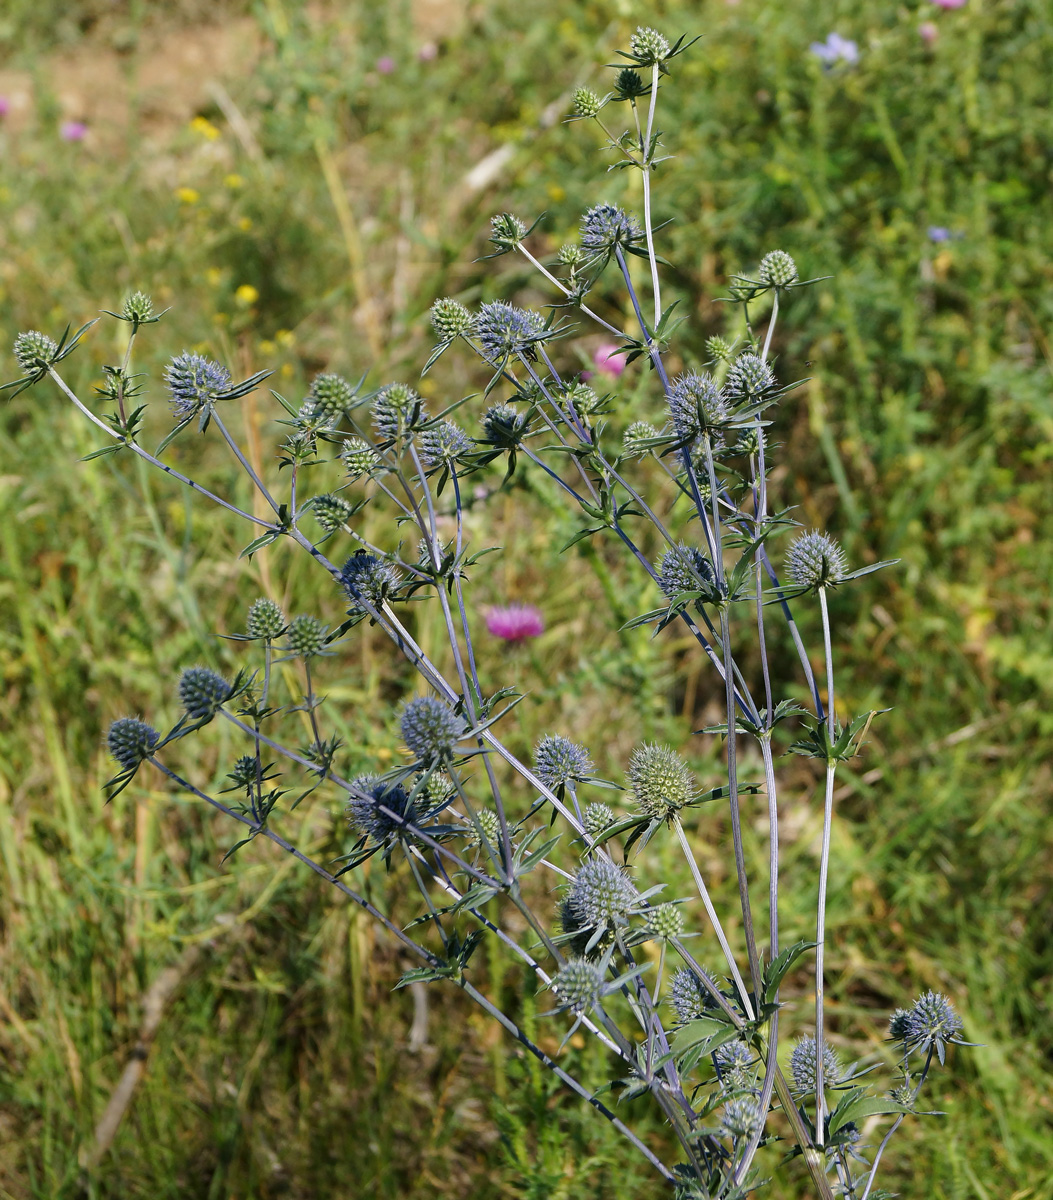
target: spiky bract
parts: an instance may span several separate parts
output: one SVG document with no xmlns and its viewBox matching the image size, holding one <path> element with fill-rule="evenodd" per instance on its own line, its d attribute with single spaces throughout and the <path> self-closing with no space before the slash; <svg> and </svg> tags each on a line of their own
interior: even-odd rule
<svg viewBox="0 0 1053 1200">
<path fill-rule="evenodd" d="M 749 1097 L 744 1096 L 729 1100 L 724 1106 L 719 1126 L 721 1134 L 736 1140 L 743 1140 L 751 1137 L 762 1123 L 763 1119 L 758 1103 Z"/>
<path fill-rule="evenodd" d="M 403 821 L 418 823 L 419 815 L 417 807 L 401 784 L 394 784 L 374 775 L 363 775 L 352 780 L 353 795 L 346 806 L 347 817 L 351 826 L 379 843 L 409 838 L 413 835 L 406 830 Z M 381 806 L 396 814 L 402 821 L 382 811 Z"/>
<path fill-rule="evenodd" d="M 421 396 L 406 384 L 394 383 L 381 390 L 373 400 L 372 411 L 372 424 L 379 438 L 384 441 L 391 441 L 411 430 L 428 416 Z"/>
<path fill-rule="evenodd" d="M 21 369 L 29 373 L 41 370 L 43 365 L 51 364 L 58 351 L 58 345 L 51 337 L 39 331 L 31 330 L 17 334 L 13 346 L 13 353 Z"/>
<path fill-rule="evenodd" d="M 646 744 L 635 749 L 630 757 L 627 773 L 628 782 L 637 804 L 642 812 L 651 817 L 670 817 L 696 797 L 697 792 L 692 773 L 685 760 L 668 745 Z"/>
<path fill-rule="evenodd" d="M 317 375 L 313 381 L 307 398 L 312 404 L 315 410 L 329 418 L 335 418 L 346 413 L 355 400 L 355 390 L 349 382 L 339 375 L 330 373 Z"/>
<path fill-rule="evenodd" d="M 835 585 L 843 579 L 847 572 L 847 563 L 843 550 L 835 539 L 818 531 L 810 531 L 798 537 L 792 544 L 787 556 L 788 573 L 795 584 L 804 588 L 815 589 Z"/>
<path fill-rule="evenodd" d="M 520 308 L 504 301 L 494 301 L 481 306 L 476 319 L 476 330 L 484 353 L 491 362 L 498 362 L 519 354 L 529 357 L 533 354 L 533 346 L 543 332 L 545 323 L 542 314 Z"/>
<path fill-rule="evenodd" d="M 587 1012 L 601 998 L 605 977 L 605 972 L 602 964 L 583 958 L 570 960 L 561 967 L 552 980 L 551 986 L 562 1006 L 568 1008 L 577 1013 Z"/>
<path fill-rule="evenodd" d="M 626 249 L 635 243 L 642 235 L 638 224 L 625 210 L 611 204 L 600 204 L 588 210 L 581 219 L 581 245 L 592 256 L 612 254 L 616 248 Z"/>
<path fill-rule="evenodd" d="M 426 429 L 421 436 L 421 457 L 424 463 L 429 466 L 448 465 L 471 451 L 473 446 L 471 438 L 454 421 L 444 418 Z"/>
<path fill-rule="evenodd" d="M 526 430 L 527 418 L 510 404 L 500 403 L 490 407 L 483 416 L 483 427 L 485 438 L 490 444 L 503 449 L 510 449 L 519 445 Z"/>
<path fill-rule="evenodd" d="M 159 739 L 158 732 L 145 722 L 135 718 L 120 718 L 112 723 L 107 734 L 107 746 L 110 753 L 123 769 L 132 770 L 150 756 Z"/>
</svg>

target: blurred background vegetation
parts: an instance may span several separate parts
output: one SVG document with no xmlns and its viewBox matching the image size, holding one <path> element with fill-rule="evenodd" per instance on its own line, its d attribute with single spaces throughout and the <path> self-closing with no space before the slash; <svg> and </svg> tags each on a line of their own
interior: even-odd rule
<svg viewBox="0 0 1053 1200">
<path fill-rule="evenodd" d="M 153 377 L 149 435 L 159 440 L 168 417 L 158 376 L 169 354 L 197 348 L 243 373 L 271 367 L 276 388 L 296 400 L 319 369 L 413 381 L 432 343 L 425 315 L 434 297 L 549 299 L 516 260 L 478 263 L 492 212 L 546 213 L 534 249 L 550 255 L 592 202 L 638 203 L 628 172 L 612 175 L 593 128 L 559 122 L 574 85 L 606 90 L 603 66 L 639 22 L 703 38 L 679 61 L 660 108 L 669 151 L 655 183 L 670 288 L 687 316 L 675 352 L 694 364 L 708 334 L 736 332 L 718 299 L 729 278 L 778 246 L 823 283 L 793 296 L 775 338 L 781 378 L 807 378 L 777 414 L 776 500 L 841 537 L 853 561 L 903 561 L 833 599 L 843 711 L 891 706 L 838 795 L 828 952 L 833 1040 L 845 1056 L 882 1055 L 886 1015 L 926 987 L 948 992 L 981 1050 L 954 1053 L 929 1096 L 948 1116 L 907 1125 L 888 1157 L 884 1185 L 912 1198 L 1053 1196 L 1053 865 L 1050 598 L 1053 585 L 1053 357 L 1053 112 L 1047 102 L 1053 19 L 1044 0 L 972 0 L 956 11 L 923 3 L 599 2 L 412 0 L 294 3 L 7 0 L 0 32 L 0 343 L 29 327 L 60 334 L 142 287 L 170 312 L 141 338 L 137 366 Z M 247 658 L 216 634 L 243 630 L 245 608 L 260 593 L 336 622 L 340 604 L 308 566 L 278 547 L 238 562 L 245 534 L 225 517 L 120 458 L 75 464 L 96 442 L 48 385 L 0 407 L 0 1197 L 656 1197 L 662 1189 L 601 1121 L 550 1084 L 457 995 L 433 988 L 424 1008 L 391 987 L 408 963 L 335 893 L 263 845 L 220 864 L 234 832 L 148 776 L 104 807 L 102 732 L 117 715 L 171 716 L 177 671 L 199 661 L 231 672 Z M 473 582 L 470 605 L 522 600 L 542 607 L 549 630 L 526 650 L 484 646 L 483 673 L 529 692 L 510 738 L 525 753 L 539 733 L 557 730 L 591 745 L 601 773 L 617 779 L 642 736 L 681 746 L 704 777 L 719 771 L 719 749 L 689 733 L 714 718 L 715 683 L 683 640 L 615 630 L 657 598 L 604 542 L 557 553 L 575 527 L 537 473 L 523 470 L 503 493 L 496 473 L 471 513 L 472 537 L 505 548 Z M 386 707 L 415 684 L 375 632 L 362 631 L 321 673 L 353 771 L 385 763 L 397 749 Z M 787 937 L 809 935 L 820 815 L 809 769 L 785 758 Z M 94 1131 L 153 1004 L 168 996 L 146 1072 L 109 1151 L 96 1156 Z M 283 832 L 324 859 L 346 844 L 336 798 L 321 796 L 282 821 Z M 181 468 L 251 504 L 245 485 L 211 439 L 185 439 L 170 452 Z M 119 329 L 100 323 L 68 365 L 83 395 L 119 353 Z M 719 814 L 696 830 L 699 854 L 729 912 L 735 891 Z M 205 784 L 221 780 L 240 750 L 227 732 L 210 729 L 187 766 Z M 493 955 L 478 972 L 530 1026 L 535 1002 L 513 965 Z M 278 433 L 262 392 L 242 403 L 242 429 L 253 454 L 267 461 Z M 478 372 L 451 354 L 425 382 L 436 400 L 479 388 Z M 614 423 L 659 414 L 653 381 L 633 366 Z M 808 48 L 834 30 L 859 43 L 859 62 L 826 70 Z M 810 992 L 806 972 L 790 981 L 787 1029 L 806 1027 Z M 597 1084 L 608 1068 L 594 1049 L 570 1046 L 575 1072 Z M 771 1185 L 774 1198 L 809 1194 L 792 1165 Z M 375 869 L 365 884 L 381 902 L 405 885 Z M 660 1146 L 662 1127 L 638 1103 L 629 1113 Z M 614 287 L 600 301 L 630 327 Z M 669 856 L 670 894 L 687 895 Z"/>
</svg>

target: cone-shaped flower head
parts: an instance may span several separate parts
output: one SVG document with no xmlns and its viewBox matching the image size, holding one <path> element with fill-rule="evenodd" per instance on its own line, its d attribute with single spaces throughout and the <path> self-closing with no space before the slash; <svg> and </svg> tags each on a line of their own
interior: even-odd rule
<svg viewBox="0 0 1053 1200">
<path fill-rule="evenodd" d="M 671 385 L 668 402 L 675 431 L 680 440 L 693 439 L 703 432 L 719 429 L 728 418 L 729 408 L 725 394 L 709 374 L 701 372 L 690 372 L 677 377 Z"/>
<path fill-rule="evenodd" d="M 511 404 L 502 403 L 489 407 L 483 417 L 483 427 L 485 438 L 490 444 L 505 449 L 509 449 L 518 446 L 522 440 L 526 429 L 527 420 L 525 415 L 518 412 Z"/>
<path fill-rule="evenodd" d="M 364 612 L 364 601 L 375 607 L 395 593 L 401 582 L 401 574 L 392 564 L 376 556 L 357 551 L 345 563 L 341 572 L 341 580 L 350 600 L 349 611 L 354 612 Z"/>
<path fill-rule="evenodd" d="M 215 672 L 205 667 L 191 667 L 183 671 L 179 684 L 179 695 L 181 703 L 190 717 L 196 720 L 212 719 L 229 696 L 231 691 L 230 684 L 222 677 Z"/>
<path fill-rule="evenodd" d="M 543 332 L 545 323 L 542 314 L 520 308 L 503 301 L 495 301 L 481 306 L 476 318 L 476 331 L 484 353 L 491 362 L 499 362 L 519 354 L 532 356 L 534 343 Z"/>
<path fill-rule="evenodd" d="M 692 773 L 685 760 L 668 745 L 646 744 L 635 749 L 630 758 L 627 773 L 629 786 L 641 811 L 651 817 L 669 817 L 693 799 L 697 793 Z"/>
<path fill-rule="evenodd" d="M 150 296 L 140 291 L 136 291 L 126 301 L 122 310 L 122 315 L 124 319 L 137 324 L 149 321 L 153 315 L 153 305 Z"/>
<path fill-rule="evenodd" d="M 715 579 L 709 559 L 698 549 L 680 542 L 679 546 L 667 548 L 657 565 L 658 584 L 663 593 L 671 600 L 682 592 L 702 590 Z"/>
<path fill-rule="evenodd" d="M 718 1048 L 713 1055 L 725 1090 L 739 1089 L 752 1087 L 756 1081 L 756 1073 L 753 1053 L 748 1044 L 739 1038 Z"/>
<path fill-rule="evenodd" d="M 351 407 L 355 398 L 354 388 L 346 379 L 336 374 L 319 374 L 312 383 L 308 397 L 315 411 L 331 419 L 341 416 Z"/>
<path fill-rule="evenodd" d="M 623 453 L 629 457 L 641 457 L 649 452 L 650 448 L 647 444 L 650 440 L 659 437 L 659 431 L 650 423 L 643 421 L 632 422 L 626 429 L 623 438 Z"/>
<path fill-rule="evenodd" d="M 539 779 L 551 789 L 565 785 L 568 781 L 586 779 L 594 768 L 587 749 L 560 735 L 547 735 L 539 741 L 534 752 L 535 771 Z"/>
<path fill-rule="evenodd" d="M 39 331 L 32 330 L 20 333 L 16 336 L 13 347 L 13 353 L 21 369 L 29 373 L 40 370 L 40 363 L 50 363 L 58 351 L 58 345 L 51 337 Z"/>
<path fill-rule="evenodd" d="M 499 815 L 494 808 L 484 808 L 475 813 L 478 824 L 491 848 L 498 848 L 501 843 L 501 832 Z M 465 836 L 469 845 L 476 846 L 481 844 L 480 834 L 474 823 L 470 823 Z"/>
<path fill-rule="evenodd" d="M 612 928 L 635 910 L 639 899 L 639 893 L 626 871 L 606 858 L 597 856 L 587 859 L 573 879 L 567 894 L 568 907 L 583 929 Z"/>
<path fill-rule="evenodd" d="M 463 304 L 451 298 L 442 298 L 435 301 L 431 310 L 431 321 L 436 334 L 441 341 L 450 342 L 459 336 L 468 336 L 474 331 L 475 317 Z"/>
<path fill-rule="evenodd" d="M 616 248 L 624 249 L 634 244 L 642 235 L 638 224 L 629 214 L 619 207 L 607 204 L 601 204 L 588 210 L 581 219 L 581 245 L 592 257 L 612 254 Z"/>
<path fill-rule="evenodd" d="M 582 958 L 569 960 L 553 977 L 551 986 L 562 1006 L 568 1008 L 577 1013 L 585 1013 L 601 998 L 605 977 L 605 971 L 601 963 Z"/>
<path fill-rule="evenodd" d="M 806 1095 L 814 1093 L 816 1080 L 816 1038 L 808 1036 L 803 1038 L 796 1043 L 791 1055 L 790 1068 L 793 1090 L 796 1095 Z M 839 1082 L 842 1075 L 841 1065 L 834 1050 L 824 1042 L 822 1049 L 824 1082 L 828 1086 Z"/>
<path fill-rule="evenodd" d="M 798 277 L 797 267 L 792 257 L 783 250 L 774 250 L 765 255 L 761 260 L 758 278 L 761 283 L 771 287 L 784 287 L 796 281 Z"/>
<path fill-rule="evenodd" d="M 843 579 L 847 572 L 847 562 L 843 551 L 837 541 L 825 534 L 812 530 L 800 536 L 792 544 L 787 556 L 787 566 L 790 577 L 799 586 L 816 590 L 820 588 L 835 585 Z"/>
<path fill-rule="evenodd" d="M 580 87 L 575 90 L 573 99 L 574 111 L 577 116 L 584 118 L 592 118 L 597 116 L 601 107 L 600 98 L 588 88 Z"/>
<path fill-rule="evenodd" d="M 671 987 L 671 1001 L 678 1020 L 685 1024 L 700 1017 L 707 1011 L 715 1007 L 715 1002 L 691 969 L 682 967 L 673 977 Z M 712 976 L 706 971 L 707 978 L 714 982 Z"/>
<path fill-rule="evenodd" d="M 286 619 L 279 605 L 268 598 L 260 598 L 253 603 L 249 610 L 247 620 L 247 633 L 250 638 L 262 640 L 272 640 L 281 635 L 285 628 Z"/>
<path fill-rule="evenodd" d="M 669 41 L 655 29 L 648 27 L 638 27 L 630 40 L 630 48 L 633 55 L 643 66 L 658 64 L 663 62 L 670 49 Z"/>
<path fill-rule="evenodd" d="M 331 533 L 340 528 L 349 520 L 353 512 L 353 505 L 342 496 L 331 493 L 314 498 L 312 505 L 314 515 L 319 524 L 326 533 Z"/>
<path fill-rule="evenodd" d="M 467 730 L 466 722 L 445 702 L 434 697 L 414 697 L 404 705 L 400 714 L 400 729 L 407 747 L 420 761 L 429 762 L 445 759 L 452 754 L 455 743 L 462 738 Z"/>
<path fill-rule="evenodd" d="M 216 401 L 232 382 L 230 372 L 220 364 L 195 353 L 184 352 L 171 360 L 165 369 L 164 376 L 171 395 L 172 409 L 179 420 L 187 419 L 204 407 Z"/>
<path fill-rule="evenodd" d="M 471 452 L 473 446 L 472 439 L 453 420 L 443 419 L 425 430 L 421 437 L 421 457 L 425 464 L 431 466 L 446 465 Z"/>
<path fill-rule="evenodd" d="M 133 718 L 120 718 L 111 725 L 107 734 L 107 746 L 110 753 L 123 769 L 132 770 L 151 754 L 159 739 L 157 731 L 143 721 Z"/>
<path fill-rule="evenodd" d="M 775 377 L 770 367 L 758 354 L 746 353 L 736 358 L 729 369 L 724 384 L 724 390 L 728 398 L 734 403 L 739 404 L 755 402 L 763 398 L 775 388 Z"/>
<path fill-rule="evenodd" d="M 421 397 L 413 388 L 401 383 L 395 383 L 381 390 L 373 400 L 372 411 L 372 423 L 378 437 L 385 441 L 390 441 L 407 432 L 427 416 L 426 409 Z"/>
<path fill-rule="evenodd" d="M 762 1123 L 763 1119 L 757 1101 L 748 1097 L 738 1097 L 726 1102 L 722 1113 L 719 1127 L 722 1134 L 735 1140 L 744 1140 L 751 1137 Z"/>
<path fill-rule="evenodd" d="M 419 818 L 418 810 L 403 786 L 386 781 L 375 775 L 364 775 L 352 780 L 353 795 L 345 808 L 350 825 L 361 833 L 367 834 L 377 843 L 411 836 L 400 822 L 381 810 L 381 805 L 407 821 L 416 824 Z"/>
<path fill-rule="evenodd" d="M 940 993 L 929 991 L 916 1000 L 908 1014 L 905 1043 L 906 1049 L 927 1053 L 934 1047 L 942 1064 L 944 1060 L 946 1043 L 959 1042 L 964 1023 L 948 999 Z"/>
<path fill-rule="evenodd" d="M 670 903 L 666 903 L 653 908 L 648 915 L 648 925 L 651 932 L 658 939 L 666 940 L 680 936 L 684 928 L 684 918 L 680 906 Z"/>
<path fill-rule="evenodd" d="M 348 474 L 349 478 L 353 481 L 365 475 L 370 475 L 380 463 L 380 458 L 373 446 L 362 438 L 357 436 L 345 439 L 340 455 Z"/>
<path fill-rule="evenodd" d="M 584 827 L 591 837 L 595 838 L 609 826 L 615 823 L 616 817 L 614 810 L 607 804 L 600 802 L 593 802 L 587 805 L 582 815 Z"/>
<path fill-rule="evenodd" d="M 286 633 L 289 650 L 294 654 L 305 659 L 318 655 L 324 648 L 329 628 L 313 615 L 303 614 L 293 619 L 288 626 Z"/>
</svg>

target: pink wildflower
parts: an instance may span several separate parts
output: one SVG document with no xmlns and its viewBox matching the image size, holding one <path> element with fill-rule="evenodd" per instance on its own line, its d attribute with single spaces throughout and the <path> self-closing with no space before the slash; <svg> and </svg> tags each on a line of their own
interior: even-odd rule
<svg viewBox="0 0 1053 1200">
<path fill-rule="evenodd" d="M 926 21 L 921 23 L 918 30 L 919 35 L 926 45 L 930 46 L 934 45 L 938 38 L 938 27 L 933 21 Z"/>
<path fill-rule="evenodd" d="M 422 62 L 428 62 L 434 60 L 438 54 L 438 46 L 433 42 L 426 42 L 418 49 L 418 59 Z"/>
<path fill-rule="evenodd" d="M 490 633 L 508 642 L 517 643 L 540 635 L 545 629 L 542 613 L 532 605 L 515 604 L 502 607 L 491 607 L 486 614 L 486 624 Z"/>
<path fill-rule="evenodd" d="M 383 75 L 388 75 L 394 72 L 395 68 L 395 63 L 393 58 L 389 56 L 383 56 L 376 61 L 376 70 Z"/>
<path fill-rule="evenodd" d="M 60 127 L 60 136 L 62 140 L 69 142 L 79 142 L 83 140 L 87 132 L 87 127 L 85 123 L 77 121 L 68 121 L 62 123 Z"/>
<path fill-rule="evenodd" d="M 0 96 L 0 120 L 10 112 L 10 103 L 7 97 L 3 96 Z"/>
<path fill-rule="evenodd" d="M 952 10 L 964 7 L 966 0 L 933 0 L 937 7 L 946 10 Z"/>
<path fill-rule="evenodd" d="M 623 356 L 617 353 L 620 347 L 612 343 L 604 343 L 597 347 L 593 354 L 593 362 L 599 372 L 617 378 L 625 370 L 625 361 Z"/>
</svg>

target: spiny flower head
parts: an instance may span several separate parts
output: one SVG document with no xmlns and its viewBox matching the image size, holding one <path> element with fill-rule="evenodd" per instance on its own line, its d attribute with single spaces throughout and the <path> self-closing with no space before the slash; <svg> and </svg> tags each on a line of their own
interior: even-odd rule
<svg viewBox="0 0 1053 1200">
<path fill-rule="evenodd" d="M 792 257 L 782 250 L 775 250 L 765 254 L 760 263 L 758 278 L 760 282 L 766 286 L 779 288 L 784 287 L 796 281 L 798 277 L 797 267 Z"/>
<path fill-rule="evenodd" d="M 181 703 L 190 717 L 196 720 L 211 719 L 228 698 L 232 689 L 227 681 L 217 673 L 205 667 L 191 667 L 183 671 L 179 684 L 179 695 Z"/>
<path fill-rule="evenodd" d="M 294 654 L 305 659 L 318 655 L 324 648 L 329 628 L 313 615 L 303 614 L 295 618 L 289 623 L 286 633 L 289 650 Z"/>
<path fill-rule="evenodd" d="M 444 418 L 426 429 L 421 436 L 421 457 L 424 463 L 430 466 L 447 465 L 471 452 L 473 446 L 472 439 L 454 421 Z"/>
<path fill-rule="evenodd" d="M 750 403 L 762 399 L 775 388 L 775 379 L 771 368 L 759 355 L 746 353 L 737 357 L 729 369 L 724 384 L 724 389 L 728 397 L 735 403 Z"/>
<path fill-rule="evenodd" d="M 475 816 L 482 833 L 492 848 L 497 848 L 501 843 L 500 819 L 495 809 L 485 808 L 476 812 Z M 469 846 L 477 846 L 481 844 L 480 832 L 475 823 L 471 823 L 465 836 Z"/>
<path fill-rule="evenodd" d="M 41 363 L 49 364 L 58 352 L 58 345 L 51 337 L 39 331 L 31 330 L 17 334 L 13 346 L 13 353 L 21 369 L 29 374 L 41 370 Z"/>
<path fill-rule="evenodd" d="M 345 809 L 350 826 L 381 844 L 412 836 L 401 822 L 381 810 L 382 805 L 406 821 L 417 824 L 419 819 L 417 807 L 401 784 L 394 784 L 375 775 L 368 774 L 352 779 L 352 795 Z"/>
<path fill-rule="evenodd" d="M 519 445 L 523 438 L 526 429 L 527 419 L 525 415 L 518 412 L 511 404 L 501 403 L 489 407 L 483 417 L 483 427 L 485 438 L 490 444 L 505 449 L 510 449 Z"/>
<path fill-rule="evenodd" d="M 269 598 L 259 598 L 250 607 L 247 619 L 247 631 L 250 638 L 262 640 L 273 640 L 282 634 L 286 625 L 286 619 L 279 605 Z"/>
<path fill-rule="evenodd" d="M 158 733 L 150 725 L 136 718 L 120 718 L 112 723 L 107 734 L 107 746 L 110 753 L 124 770 L 133 770 L 144 760 L 150 756 L 159 739 Z"/>
<path fill-rule="evenodd" d="M 400 730 L 408 748 L 420 761 L 429 762 L 446 759 L 452 754 L 455 743 L 462 738 L 467 730 L 466 722 L 445 702 L 434 697 L 414 697 L 405 703 L 400 714 Z"/>
<path fill-rule="evenodd" d="M 732 1042 L 726 1042 L 716 1050 L 713 1057 L 720 1075 L 721 1086 L 725 1092 L 736 1091 L 743 1089 L 753 1090 L 757 1084 L 757 1070 L 753 1060 L 753 1052 L 741 1038 L 737 1038 Z"/>
<path fill-rule="evenodd" d="M 598 395 L 589 385 L 580 382 L 572 385 L 562 393 L 565 399 L 579 416 L 588 417 L 597 413 L 602 406 Z"/>
<path fill-rule="evenodd" d="M 568 960 L 552 979 L 551 986 L 562 1006 L 568 1008 L 577 1013 L 585 1013 L 602 997 L 606 971 L 601 963 L 582 958 Z"/>
<path fill-rule="evenodd" d="M 595 838 L 607 828 L 615 823 L 616 817 L 614 810 L 607 804 L 600 802 L 592 802 L 586 806 L 582 815 L 585 829 L 591 837 Z"/>
<path fill-rule="evenodd" d="M 491 241 L 500 248 L 504 250 L 515 250 L 527 233 L 527 227 L 520 219 L 509 213 L 504 213 L 494 216 L 491 220 Z"/>
<path fill-rule="evenodd" d="M 568 907 L 583 929 L 612 928 L 637 908 L 639 892 L 626 871 L 605 857 L 595 856 L 586 861 L 575 876 L 567 894 Z"/>
<path fill-rule="evenodd" d="M 341 571 L 341 582 L 349 595 L 351 613 L 365 611 L 363 601 L 375 607 L 395 593 L 401 582 L 401 574 L 390 562 L 362 551 L 357 551 L 345 563 Z"/>
<path fill-rule="evenodd" d="M 706 339 L 705 350 L 710 359 L 714 361 L 731 361 L 732 345 L 723 337 L 716 334 Z"/>
<path fill-rule="evenodd" d="M 311 385 L 308 398 L 317 412 L 331 419 L 344 414 L 353 404 L 355 397 L 355 390 L 349 382 L 339 375 L 330 373 L 317 375 Z"/>
<path fill-rule="evenodd" d="M 468 336 L 474 329 L 475 319 L 471 312 L 461 303 L 451 298 L 441 298 L 435 301 L 431 309 L 430 316 L 434 330 L 441 341 L 452 341 L 459 336 Z"/>
<path fill-rule="evenodd" d="M 586 779 L 594 768 L 587 749 L 560 735 L 547 735 L 540 740 L 534 750 L 535 771 L 539 779 L 550 788 L 554 789 L 572 780 Z"/>
<path fill-rule="evenodd" d="M 370 475 L 380 463 L 380 457 L 374 447 L 364 439 L 357 436 L 345 439 L 340 455 L 348 474 L 349 478 L 353 481 L 365 475 Z"/>
<path fill-rule="evenodd" d="M 331 533 L 340 528 L 348 521 L 352 514 L 354 506 L 343 497 L 335 494 L 326 494 L 314 498 L 312 505 L 314 516 L 325 532 Z"/>
<path fill-rule="evenodd" d="M 715 1007 L 715 1002 L 691 969 L 685 967 L 676 972 L 672 980 L 670 998 L 679 1023 L 685 1024 L 700 1017 L 707 1011 Z M 707 979 L 715 983 L 709 972 L 705 972 Z"/>
<path fill-rule="evenodd" d="M 520 308 L 503 301 L 494 301 L 481 306 L 476 318 L 476 330 L 485 355 L 493 363 L 518 354 L 532 356 L 534 343 L 542 336 L 544 329 L 544 319 L 542 314 Z"/>
<path fill-rule="evenodd" d="M 729 408 L 725 393 L 707 373 L 689 372 L 676 378 L 671 385 L 668 401 L 674 427 L 679 439 L 690 439 L 696 437 L 702 432 L 718 428 L 728 420 Z"/>
<path fill-rule="evenodd" d="M 596 94 L 586 87 L 580 87 L 575 90 L 573 101 L 574 111 L 577 116 L 584 118 L 592 118 L 597 116 L 602 106 L 600 99 Z"/>
<path fill-rule="evenodd" d="M 630 40 L 630 48 L 633 55 L 641 65 L 648 66 L 662 63 L 669 52 L 670 46 L 668 40 L 661 34 L 653 28 L 638 27 Z"/>
<path fill-rule="evenodd" d="M 410 430 L 427 415 L 425 406 L 419 394 L 406 384 L 394 383 L 381 390 L 373 400 L 372 411 L 372 424 L 378 436 L 385 441 L 390 441 Z"/>
<path fill-rule="evenodd" d="M 620 101 L 633 101 L 648 92 L 649 87 L 635 69 L 627 67 L 619 71 L 615 81 L 615 96 Z"/>
<path fill-rule="evenodd" d="M 627 773 L 627 779 L 640 810 L 649 816 L 667 818 L 694 799 L 697 793 L 692 774 L 685 760 L 668 745 L 646 744 L 635 749 L 630 757 Z"/>
<path fill-rule="evenodd" d="M 905 1040 L 909 1031 L 910 1010 L 897 1008 L 890 1019 L 889 1028 L 889 1035 L 892 1040 L 899 1041 Z"/>
<path fill-rule="evenodd" d="M 181 420 L 187 419 L 204 407 L 215 402 L 230 387 L 232 380 L 230 372 L 220 364 L 197 354 L 186 351 L 171 360 L 165 369 L 164 377 L 170 392 L 173 412 Z"/>
<path fill-rule="evenodd" d="M 814 1094 L 816 1081 L 816 1039 L 809 1036 L 801 1039 L 796 1043 L 791 1055 L 790 1068 L 793 1089 L 796 1095 Z M 841 1065 L 834 1050 L 824 1042 L 822 1048 L 824 1083 L 828 1086 L 839 1082 L 842 1075 Z"/>
<path fill-rule="evenodd" d="M 141 291 L 136 291 L 126 301 L 122 310 L 122 317 L 136 325 L 150 321 L 153 315 L 153 306 L 151 297 Z"/>
<path fill-rule="evenodd" d="M 578 266 L 585 260 L 585 255 L 581 246 L 577 243 L 565 243 L 560 248 L 557 256 L 560 263 L 565 266 L 569 266 L 573 268 Z"/>
<path fill-rule="evenodd" d="M 847 562 L 842 548 L 836 540 L 818 531 L 810 531 L 798 537 L 792 544 L 787 556 L 787 566 L 790 577 L 798 586 L 814 589 L 835 585 L 843 580 L 847 572 Z"/>
<path fill-rule="evenodd" d="M 254 755 L 245 755 L 238 758 L 228 776 L 235 786 L 248 788 L 254 786 L 258 781 L 257 761 Z"/>
<path fill-rule="evenodd" d="M 659 436 L 659 431 L 651 424 L 645 421 L 637 421 L 630 424 L 625 431 L 623 438 L 623 453 L 630 457 L 641 457 L 649 452 L 650 448 L 646 443 Z"/>
<path fill-rule="evenodd" d="M 762 1123 L 763 1118 L 757 1101 L 749 1097 L 737 1097 L 727 1102 L 724 1106 L 720 1123 L 720 1132 L 725 1136 L 738 1140 L 743 1140 L 751 1137 Z"/>
<path fill-rule="evenodd" d="M 714 581 L 714 576 L 710 560 L 698 549 L 681 543 L 675 547 L 668 547 L 657 564 L 658 584 L 663 593 L 671 600 L 681 593 L 689 591 L 698 591 Z"/>
<path fill-rule="evenodd" d="M 588 210 L 581 219 L 581 245 L 593 257 L 610 254 L 617 248 L 628 248 L 642 236 L 638 223 L 625 210 L 611 204 L 600 204 Z"/>
<path fill-rule="evenodd" d="M 653 908 L 648 915 L 648 927 L 654 937 L 661 940 L 667 940 L 678 937 L 682 934 L 684 927 L 684 918 L 680 907 L 676 904 L 666 903 Z"/>
<path fill-rule="evenodd" d="M 950 1001 L 942 994 L 930 990 L 917 999 L 909 1011 L 906 1022 L 907 1029 L 904 1041 L 906 1050 L 927 1053 L 935 1047 L 941 1064 L 945 1061 L 945 1046 L 949 1043 L 959 1042 L 963 1023 Z"/>
</svg>

